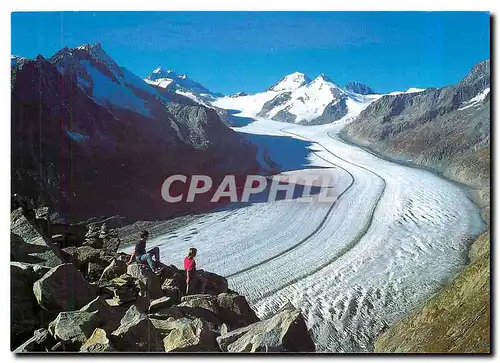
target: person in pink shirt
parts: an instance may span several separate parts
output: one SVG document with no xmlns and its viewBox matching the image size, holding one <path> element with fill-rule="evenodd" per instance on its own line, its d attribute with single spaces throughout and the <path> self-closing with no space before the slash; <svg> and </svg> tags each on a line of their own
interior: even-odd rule
<svg viewBox="0 0 500 363">
<path fill-rule="evenodd" d="M 197 248 L 190 248 L 187 255 L 184 259 L 184 268 L 186 275 L 186 295 L 194 292 L 194 286 L 196 283 L 196 263 L 195 259 L 197 252 Z"/>
</svg>

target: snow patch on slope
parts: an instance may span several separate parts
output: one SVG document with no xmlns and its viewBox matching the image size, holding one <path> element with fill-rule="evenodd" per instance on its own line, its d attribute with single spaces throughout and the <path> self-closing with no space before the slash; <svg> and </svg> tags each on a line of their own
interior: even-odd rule
<svg viewBox="0 0 500 363">
<path fill-rule="evenodd" d="M 479 105 L 482 101 L 486 98 L 490 91 L 490 89 L 489 87 L 485 89 L 485 90 L 469 100 L 469 101 L 463 103 L 465 106 L 462 107 L 457 110 L 462 110 L 475 106 Z"/>
<path fill-rule="evenodd" d="M 91 64 L 89 60 L 82 60 L 81 62 L 87 73 L 91 78 L 93 82 L 92 92 L 92 96 L 96 102 L 102 105 L 110 105 L 132 110 L 147 117 L 151 116 L 151 111 L 145 104 L 144 100 L 133 93 L 131 89 L 121 84 L 114 82 Z"/>
<path fill-rule="evenodd" d="M 426 89 L 411 87 L 407 89 L 409 90 L 403 91 L 396 91 L 388 93 L 387 95 L 395 95 L 406 94 L 417 93 L 425 91 Z"/>
</svg>

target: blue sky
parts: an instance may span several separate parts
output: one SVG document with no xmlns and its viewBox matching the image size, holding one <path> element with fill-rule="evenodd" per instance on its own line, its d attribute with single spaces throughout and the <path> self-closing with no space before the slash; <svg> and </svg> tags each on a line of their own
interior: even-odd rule
<svg viewBox="0 0 500 363">
<path fill-rule="evenodd" d="M 379 92 L 386 92 L 414 87 L 436 87 L 456 83 L 479 61 L 490 57 L 489 14 L 483 12 L 150 12 L 39 12 L 37 13 L 12 13 L 12 54 L 30 57 L 40 54 L 49 57 L 64 46 L 77 46 L 82 44 L 100 42 L 107 53 L 121 64 L 143 78 L 159 65 L 184 73 L 214 91 L 230 94 L 238 91 L 257 92 L 265 89 L 287 74 L 297 71 L 304 72 L 312 78 L 323 72 L 340 85 L 352 80 L 363 82 Z"/>
</svg>

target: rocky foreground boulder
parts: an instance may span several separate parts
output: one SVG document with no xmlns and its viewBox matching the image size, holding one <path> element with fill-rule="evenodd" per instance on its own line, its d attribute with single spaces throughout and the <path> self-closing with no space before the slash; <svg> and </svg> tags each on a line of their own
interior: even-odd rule
<svg viewBox="0 0 500 363">
<path fill-rule="evenodd" d="M 30 221 L 27 216 L 23 214 L 22 208 L 18 208 L 11 213 L 11 261 L 16 261 L 37 264 L 43 266 L 54 267 L 62 263 L 64 259 L 59 248 L 53 245 L 48 236 L 43 235 L 41 230 L 36 226 L 35 221 Z"/>
<path fill-rule="evenodd" d="M 249 352 L 315 352 L 315 346 L 307 330 L 305 322 L 299 310 L 292 308 L 286 308 L 281 312 L 269 319 L 252 324 L 232 331 L 217 338 L 220 347 L 223 351 L 236 353 Z"/>
<path fill-rule="evenodd" d="M 134 263 L 127 265 L 128 255 L 116 252 L 115 248 L 96 248 L 97 242 L 76 241 L 74 246 L 68 246 L 62 249 L 35 226 L 35 221 L 24 216 L 21 209 L 11 215 L 13 225 L 12 258 L 20 257 L 21 261 L 11 261 L 11 349 L 17 353 L 42 352 L 79 352 L 84 353 L 127 352 L 314 352 L 314 344 L 299 310 L 285 310 L 261 322 L 244 297 L 228 289 L 228 282 L 224 277 L 199 269 L 199 276 L 205 280 L 204 287 L 190 295 L 185 295 L 185 273 L 174 266 L 161 265 L 161 273 L 157 275 L 151 272 L 146 265 Z M 18 253 L 18 246 L 29 245 L 37 241 L 51 257 L 35 260 L 26 258 L 27 254 Z M 105 229 L 92 227 L 86 239 L 101 238 Z"/>
<path fill-rule="evenodd" d="M 96 297 L 96 291 L 76 268 L 73 264 L 62 264 L 47 272 L 42 278 L 36 281 L 33 286 L 33 292 L 38 303 L 42 308 L 48 311 L 63 311 L 74 310 L 82 307 Z"/>
</svg>

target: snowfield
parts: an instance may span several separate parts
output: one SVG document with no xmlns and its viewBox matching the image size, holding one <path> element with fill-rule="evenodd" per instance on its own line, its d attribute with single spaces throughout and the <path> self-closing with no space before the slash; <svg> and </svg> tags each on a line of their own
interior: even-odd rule
<svg viewBox="0 0 500 363">
<path fill-rule="evenodd" d="M 451 279 L 467 264 L 468 248 L 472 238 L 483 230 L 484 226 L 478 209 L 468 198 L 464 189 L 429 172 L 383 160 L 360 148 L 342 142 L 337 135 L 344 122 L 319 126 L 303 126 L 260 119 L 233 129 L 246 135 L 259 147 L 261 162 L 279 165 L 283 173 L 301 175 L 329 175 L 337 197 L 334 202 L 305 202 L 300 198 L 268 202 L 264 195 L 257 195 L 248 203 L 235 204 L 205 215 L 192 224 L 150 241 L 149 248 L 159 245 L 163 261 L 182 267 L 182 261 L 189 247 L 198 247 L 197 265 L 201 268 L 226 276 L 230 287 L 246 297 L 262 319 L 289 302 L 301 310 L 311 331 L 318 351 L 339 352 L 370 352 L 378 333 L 410 312 Z M 257 101 L 248 95 L 249 107 L 239 116 L 252 116 Z"/>
</svg>

